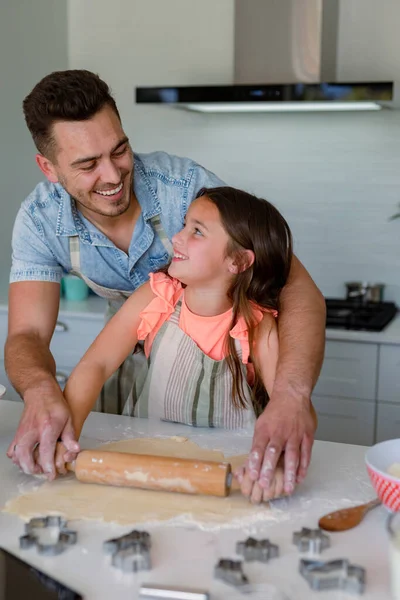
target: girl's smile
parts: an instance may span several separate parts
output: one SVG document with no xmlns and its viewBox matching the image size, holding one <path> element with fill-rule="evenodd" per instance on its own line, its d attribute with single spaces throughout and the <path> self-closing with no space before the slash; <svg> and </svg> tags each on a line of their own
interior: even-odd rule
<svg viewBox="0 0 400 600">
<path fill-rule="evenodd" d="M 187 257 L 174 250 L 174 254 L 172 260 L 172 261 L 176 261 L 187 260 Z"/>
</svg>

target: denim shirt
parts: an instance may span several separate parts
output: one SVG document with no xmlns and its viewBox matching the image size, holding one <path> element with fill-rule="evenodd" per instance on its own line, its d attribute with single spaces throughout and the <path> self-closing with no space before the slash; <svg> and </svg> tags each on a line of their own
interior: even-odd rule
<svg viewBox="0 0 400 600">
<path fill-rule="evenodd" d="M 60 184 L 54 184 L 47 181 L 40 183 L 21 205 L 15 221 L 12 240 L 12 264 L 9 283 L 21 281 L 42 281 L 59 283 L 63 275 L 72 270 L 69 247 L 69 237 L 79 235 L 81 271 L 88 278 L 101 286 L 131 292 L 148 280 L 149 272 L 156 270 L 167 262 L 169 257 L 161 241 L 154 231 L 150 219 L 160 214 L 162 226 L 169 239 L 182 229 L 187 208 L 202 187 L 213 187 L 225 185 L 218 177 L 190 159 L 177 157 L 163 152 L 154 152 L 147 154 L 134 154 L 134 192 L 142 209 L 134 230 L 129 249 L 129 255 L 120 249 L 80 213 L 71 197 Z"/>
</svg>

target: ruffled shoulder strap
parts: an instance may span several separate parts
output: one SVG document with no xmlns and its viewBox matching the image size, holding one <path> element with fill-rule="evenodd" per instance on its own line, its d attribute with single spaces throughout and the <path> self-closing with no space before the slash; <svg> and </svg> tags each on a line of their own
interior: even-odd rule
<svg viewBox="0 0 400 600">
<path fill-rule="evenodd" d="M 246 322 L 243 317 L 240 317 L 235 325 L 230 331 L 230 336 L 235 339 L 236 339 L 241 343 L 242 353 L 242 360 L 243 364 L 248 364 L 250 354 L 248 330 Z M 265 313 L 270 313 L 276 318 L 278 315 L 278 311 L 271 309 L 266 309 L 257 305 L 252 303 L 252 307 L 253 315 L 255 319 L 257 326 L 261 321 Z"/>
<path fill-rule="evenodd" d="M 152 343 L 156 334 L 166 320 L 171 316 L 175 309 L 175 307 L 183 292 L 182 284 L 179 281 L 168 276 L 167 274 L 159 272 L 160 273 L 149 273 L 150 285 L 155 297 L 140 313 L 141 320 L 137 332 L 138 340 L 145 340 L 145 352 L 148 357 Z"/>
</svg>

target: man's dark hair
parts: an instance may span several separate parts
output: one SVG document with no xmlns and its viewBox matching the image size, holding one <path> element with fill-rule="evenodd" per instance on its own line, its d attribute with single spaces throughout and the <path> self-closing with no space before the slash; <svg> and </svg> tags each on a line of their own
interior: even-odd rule
<svg viewBox="0 0 400 600">
<path fill-rule="evenodd" d="M 55 142 L 52 133 L 52 127 L 56 121 L 82 121 L 90 119 L 98 112 L 107 105 L 120 117 L 115 101 L 112 96 L 108 85 L 94 73 L 86 70 L 66 70 L 53 72 L 42 79 L 25 98 L 23 102 L 23 109 L 25 120 L 38 151 L 47 158 L 54 160 L 56 151 Z"/>
</svg>

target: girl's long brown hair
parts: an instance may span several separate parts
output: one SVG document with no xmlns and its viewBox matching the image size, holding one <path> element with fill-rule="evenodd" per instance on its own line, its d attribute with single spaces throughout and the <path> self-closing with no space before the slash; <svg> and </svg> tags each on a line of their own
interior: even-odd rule
<svg viewBox="0 0 400 600">
<path fill-rule="evenodd" d="M 250 302 L 267 309 L 279 310 L 279 296 L 288 279 L 293 253 L 292 235 L 287 222 L 276 208 L 269 202 L 243 191 L 230 187 L 202 188 L 196 197 L 205 196 L 216 205 L 219 211 L 222 224 L 231 239 L 227 249 L 227 255 L 234 257 L 238 264 L 243 264 L 243 269 L 235 278 L 227 294 L 233 303 L 233 311 L 230 329 L 234 326 L 240 315 L 244 318 L 248 328 L 250 355 L 255 371 L 255 379 L 253 387 L 253 404 L 257 415 L 261 413 L 269 399 L 253 354 L 254 340 L 256 327 Z M 227 362 L 233 377 L 233 401 L 236 407 L 246 407 L 241 366 L 241 362 L 236 350 L 234 341 L 228 331 L 226 338 Z M 256 258 L 251 266 L 247 266 L 244 260 L 245 255 L 244 250 L 251 250 Z"/>
</svg>

